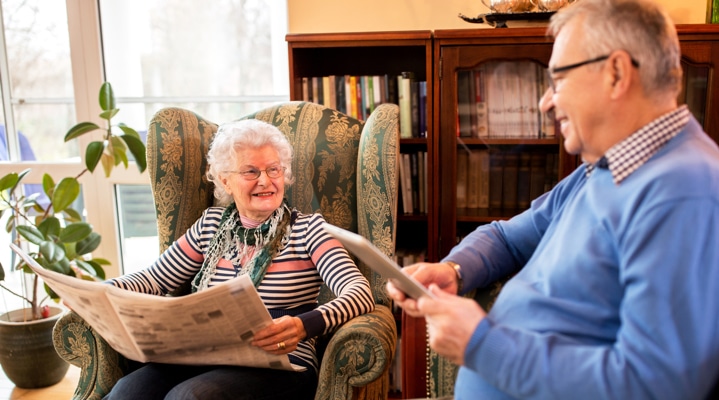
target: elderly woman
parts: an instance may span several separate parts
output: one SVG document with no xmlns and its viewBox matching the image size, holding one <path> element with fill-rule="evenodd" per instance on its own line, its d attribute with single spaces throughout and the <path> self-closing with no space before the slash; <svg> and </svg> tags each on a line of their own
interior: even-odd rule
<svg viewBox="0 0 719 400">
<path fill-rule="evenodd" d="M 208 208 L 187 232 L 162 254 L 149 269 L 110 280 L 113 285 L 132 291 L 163 295 L 191 279 L 193 291 L 202 290 L 248 273 L 274 320 L 274 324 L 256 333 L 252 344 L 272 354 L 288 354 L 291 364 L 307 368 L 302 372 L 231 366 L 199 366 L 147 364 L 121 379 L 105 399 L 312 399 L 316 390 L 318 361 L 315 349 L 316 337 L 332 331 L 355 316 L 371 311 L 374 303 L 369 285 L 343 247 L 322 230 L 324 219 L 320 214 L 305 215 L 288 207 L 284 200 L 285 186 L 292 182 L 292 148 L 282 133 L 275 126 L 256 120 L 245 120 L 221 125 L 207 154 L 210 167 L 207 176 L 215 185 L 215 195 L 222 206 Z M 336 294 L 336 299 L 318 306 L 317 297 L 323 281 Z"/>
</svg>

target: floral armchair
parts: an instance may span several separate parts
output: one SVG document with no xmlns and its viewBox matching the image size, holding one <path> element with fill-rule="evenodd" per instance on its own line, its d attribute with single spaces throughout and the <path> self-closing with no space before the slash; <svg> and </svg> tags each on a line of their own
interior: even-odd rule
<svg viewBox="0 0 719 400">
<path fill-rule="evenodd" d="M 296 182 L 287 189 L 286 196 L 290 205 L 304 212 L 321 212 L 328 222 L 363 235 L 389 256 L 394 253 L 395 242 L 398 166 L 398 107 L 390 104 L 380 105 L 364 123 L 338 112 L 313 103 L 286 102 L 243 117 L 259 119 L 276 125 L 289 139 L 295 150 L 293 169 Z M 157 112 L 150 122 L 147 147 L 148 166 L 157 213 L 160 246 L 163 251 L 190 226 L 213 201 L 211 182 L 206 181 L 206 152 L 218 125 L 189 111 L 177 108 L 166 108 Z M 389 391 L 389 369 L 395 350 L 397 336 L 396 325 L 384 287 L 385 280 L 360 262 L 359 267 L 370 282 L 377 303 L 374 312 L 354 318 L 338 329 L 327 341 L 321 362 L 316 399 L 384 399 Z M 55 347 L 59 355 L 82 371 L 73 399 L 101 399 L 124 374 L 136 367 L 137 363 L 126 359 L 115 351 L 77 315 L 70 312 L 56 324 L 53 338 Z M 319 302 L 327 301 L 331 293 L 323 287 Z"/>
</svg>

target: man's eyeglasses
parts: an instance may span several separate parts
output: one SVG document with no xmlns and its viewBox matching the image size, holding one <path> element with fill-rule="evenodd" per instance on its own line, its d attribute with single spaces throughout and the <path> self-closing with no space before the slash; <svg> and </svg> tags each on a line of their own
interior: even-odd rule
<svg viewBox="0 0 719 400">
<path fill-rule="evenodd" d="M 556 87 L 553 76 L 559 73 L 570 71 L 577 68 L 587 65 L 607 60 L 611 54 L 608 54 L 580 62 L 564 66 L 551 68 L 546 69 L 547 73 L 548 82 L 552 90 L 555 91 Z M 640 67 L 639 66 L 639 62 L 634 59 L 630 57 L 632 65 L 636 68 Z"/>
<path fill-rule="evenodd" d="M 240 175 L 244 180 L 251 181 L 256 180 L 260 177 L 262 172 L 265 172 L 268 177 L 272 179 L 282 177 L 286 169 L 284 166 L 275 165 L 277 166 L 271 166 L 263 170 L 260 170 L 256 168 L 250 168 L 245 170 L 239 171 L 225 171 L 223 172 L 232 174 L 235 173 Z"/>
</svg>

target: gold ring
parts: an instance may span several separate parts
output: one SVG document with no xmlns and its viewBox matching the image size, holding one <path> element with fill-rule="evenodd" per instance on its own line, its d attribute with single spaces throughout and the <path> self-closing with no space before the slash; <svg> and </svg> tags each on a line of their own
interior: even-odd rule
<svg viewBox="0 0 719 400">
<path fill-rule="evenodd" d="M 278 343 L 277 344 L 277 349 L 280 350 L 284 350 L 285 348 L 286 347 L 284 342 L 283 341 Z"/>
</svg>

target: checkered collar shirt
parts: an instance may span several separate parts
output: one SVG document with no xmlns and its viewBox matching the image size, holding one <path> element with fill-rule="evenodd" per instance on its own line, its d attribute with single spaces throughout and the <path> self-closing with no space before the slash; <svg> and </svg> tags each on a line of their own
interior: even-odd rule
<svg viewBox="0 0 719 400">
<path fill-rule="evenodd" d="M 619 185 L 629 175 L 643 165 L 646 161 L 660 150 L 667 142 L 678 134 L 689 121 L 690 113 L 687 106 L 682 106 L 677 109 L 658 118 L 643 127 L 625 139 L 611 147 L 595 164 L 585 164 L 586 174 L 588 178 L 595 168 L 608 168 L 613 176 L 614 184 Z"/>
</svg>

